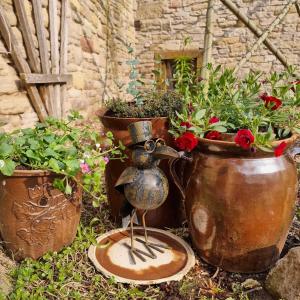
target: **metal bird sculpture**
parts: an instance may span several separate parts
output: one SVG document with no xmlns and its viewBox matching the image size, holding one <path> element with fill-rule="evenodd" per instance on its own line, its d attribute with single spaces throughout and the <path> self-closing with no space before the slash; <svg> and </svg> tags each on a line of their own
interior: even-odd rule
<svg viewBox="0 0 300 300">
<path fill-rule="evenodd" d="M 125 195 L 126 202 L 124 208 L 128 215 L 131 210 L 130 227 L 131 245 L 126 245 L 129 249 L 130 256 L 134 264 L 136 264 L 135 256 L 143 261 L 147 261 L 145 257 L 149 257 L 153 259 L 157 257 L 153 251 L 164 252 L 161 248 L 166 248 L 166 246 L 159 244 L 149 242 L 147 232 L 145 221 L 145 216 L 149 210 L 155 209 L 162 205 L 166 199 L 169 191 L 169 186 L 167 178 L 158 165 L 161 159 L 177 159 L 184 156 L 182 152 L 178 152 L 165 144 L 164 140 L 160 139 L 153 139 L 152 134 L 152 125 L 150 121 L 141 121 L 130 124 L 128 128 L 132 141 L 131 147 L 133 148 L 132 155 L 133 166 L 125 168 L 114 187 Z M 144 211 L 142 215 L 142 223 L 144 230 L 145 241 L 138 238 L 134 239 L 133 226 L 133 221 L 137 209 Z M 134 241 L 140 242 L 144 245 L 148 252 L 143 251 L 134 247 Z"/>
</svg>

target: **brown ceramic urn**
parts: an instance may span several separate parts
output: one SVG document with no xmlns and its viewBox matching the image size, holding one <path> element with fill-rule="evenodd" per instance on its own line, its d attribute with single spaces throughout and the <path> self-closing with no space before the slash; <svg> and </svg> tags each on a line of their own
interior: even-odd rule
<svg viewBox="0 0 300 300">
<path fill-rule="evenodd" d="M 35 170 L 17 170 L 11 177 L 0 176 L 0 231 L 5 247 L 12 253 L 14 258 L 18 260 L 28 257 L 36 259 L 49 251 L 58 251 L 65 246 L 71 244 L 75 238 L 80 218 L 82 190 L 74 188 L 74 192 L 71 196 L 67 196 L 52 186 L 52 182 L 57 175 L 43 171 Z"/>
<path fill-rule="evenodd" d="M 192 155 L 193 161 L 185 167 L 185 180 L 181 183 L 186 182 L 185 193 L 186 212 L 191 236 L 195 247 L 202 258 L 209 263 L 228 271 L 249 273 L 263 271 L 271 267 L 278 259 L 284 245 L 293 216 L 298 186 L 296 167 L 294 157 L 300 149 L 292 148 L 296 137 L 292 137 L 286 140 L 288 146 L 285 155 L 276 158 L 273 152 L 269 153 L 258 151 L 254 153 L 241 149 L 232 142 L 216 141 L 201 139 L 197 150 L 193 151 Z"/>
<path fill-rule="evenodd" d="M 147 224 L 152 227 L 157 227 L 161 228 L 166 227 L 177 227 L 181 225 L 184 217 L 184 211 L 182 205 L 183 200 L 179 191 L 170 173 L 167 161 L 162 161 L 159 166 L 167 176 L 170 188 L 168 197 L 167 198 L 163 205 L 156 209 L 149 211 L 146 217 Z M 164 117 L 154 118 L 119 118 L 111 116 L 108 112 L 99 116 L 106 132 L 108 131 L 112 131 L 116 144 L 120 141 L 127 147 L 131 142 L 131 139 L 128 130 L 128 125 L 134 122 L 143 121 L 151 121 L 152 125 L 153 138 L 161 138 L 165 140 L 167 145 L 172 146 L 173 140 L 168 131 L 168 118 Z M 130 149 L 126 149 L 126 154 L 128 158 L 123 161 L 117 160 L 111 160 L 108 164 L 105 171 L 105 176 L 107 195 L 110 204 L 112 215 L 115 221 L 121 221 L 120 210 L 125 200 L 124 196 L 119 192 L 114 187 L 121 174 L 128 166 L 132 165 L 131 155 L 132 153 Z"/>
</svg>

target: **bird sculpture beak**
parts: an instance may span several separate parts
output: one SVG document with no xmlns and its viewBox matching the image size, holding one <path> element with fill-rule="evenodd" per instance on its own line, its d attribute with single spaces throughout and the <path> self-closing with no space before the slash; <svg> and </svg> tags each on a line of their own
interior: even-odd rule
<svg viewBox="0 0 300 300">
<path fill-rule="evenodd" d="M 152 155 L 158 159 L 172 159 L 179 158 L 181 157 L 179 152 L 172 148 L 168 146 L 164 145 L 160 145 L 159 147 L 158 145 Z"/>
</svg>

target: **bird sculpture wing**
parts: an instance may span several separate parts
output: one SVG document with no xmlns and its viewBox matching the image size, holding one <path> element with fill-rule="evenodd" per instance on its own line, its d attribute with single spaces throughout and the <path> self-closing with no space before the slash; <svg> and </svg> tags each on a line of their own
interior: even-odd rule
<svg viewBox="0 0 300 300">
<path fill-rule="evenodd" d="M 122 173 L 119 178 L 115 185 L 115 187 L 119 192 L 124 193 L 124 185 L 127 184 L 134 182 L 138 175 L 138 170 L 134 167 L 127 167 Z"/>
</svg>

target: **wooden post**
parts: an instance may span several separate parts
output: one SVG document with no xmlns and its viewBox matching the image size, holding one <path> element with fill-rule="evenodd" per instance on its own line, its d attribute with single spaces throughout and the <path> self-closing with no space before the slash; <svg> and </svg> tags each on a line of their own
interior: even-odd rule
<svg viewBox="0 0 300 300">
<path fill-rule="evenodd" d="M 42 4 L 40 0 L 32 0 L 33 9 L 36 28 L 37 35 L 39 46 L 41 65 L 42 72 L 46 74 L 50 74 L 50 68 L 47 43 L 42 13 Z M 54 94 L 53 85 L 49 85 L 48 87 L 49 97 L 47 98 L 46 105 L 49 114 L 53 116 L 54 114 L 53 104 Z"/>
<path fill-rule="evenodd" d="M 60 72 L 61 74 L 65 74 L 67 70 L 66 71 L 67 65 L 67 58 L 68 38 L 67 40 L 68 34 L 68 21 L 67 17 L 69 2 L 69 0 L 62 0 L 61 5 L 61 28 L 60 37 L 61 41 L 60 50 Z M 61 88 L 61 115 L 63 118 L 64 114 L 64 103 L 66 95 L 66 85 L 62 85 Z"/>
<path fill-rule="evenodd" d="M 49 11 L 50 29 L 50 33 L 51 55 L 51 68 L 52 74 L 59 74 L 59 50 L 58 39 L 57 8 L 57 0 L 49 0 Z M 61 118 L 60 95 L 60 85 L 56 84 L 54 87 L 53 110 L 55 117 L 60 118 Z"/>
<path fill-rule="evenodd" d="M 38 54 L 34 46 L 33 34 L 31 32 L 28 20 L 25 9 L 24 2 L 23 0 L 14 0 L 14 4 L 16 9 L 16 12 L 20 26 L 28 58 L 29 64 L 31 68 L 32 71 L 36 73 L 40 73 L 41 70 L 39 60 Z"/>
<path fill-rule="evenodd" d="M 230 0 L 221 0 L 222 3 L 238 17 L 238 19 L 242 21 L 257 37 L 261 37 L 263 33 L 245 14 L 241 12 L 235 4 Z M 280 61 L 285 67 L 289 67 L 286 59 L 282 53 L 267 39 L 266 38 L 263 42 L 267 47 Z M 297 0 L 292 0 L 292 3 L 296 3 Z"/>
<path fill-rule="evenodd" d="M 206 17 L 206 27 L 204 44 L 203 67 L 201 73 L 202 78 L 206 80 L 208 80 L 208 74 L 207 65 L 212 62 L 212 52 L 213 36 L 212 31 L 213 33 L 213 20 L 214 16 L 213 12 L 214 0 L 208 0 L 208 5 Z"/>
<path fill-rule="evenodd" d="M 16 66 L 18 73 L 30 73 L 31 71 L 29 65 L 23 57 L 17 40 L 10 26 L 7 28 L 6 24 L 8 24 L 7 19 L 5 16 L 3 8 L 0 3 L 0 31 L 4 41 L 4 42 L 8 48 L 11 42 L 11 56 L 13 61 Z M 39 120 L 43 122 L 48 116 L 40 96 L 36 87 L 34 86 L 26 85 L 26 89 L 29 95 L 32 104 L 39 118 Z"/>
<path fill-rule="evenodd" d="M 292 0 L 290 0 L 286 5 L 282 11 L 267 29 L 254 44 L 249 52 L 244 57 L 240 62 L 236 68 L 235 67 L 234 73 L 237 73 L 240 68 L 248 61 L 253 54 L 258 48 L 266 39 L 268 36 L 274 29 L 277 25 L 281 23 L 281 22 L 287 14 L 292 5 L 294 5 L 294 1 Z"/>
<path fill-rule="evenodd" d="M 296 4 L 296 9 L 298 13 L 298 14 L 300 18 L 300 5 L 297 1 L 296 3 L 295 6 Z"/>
</svg>

